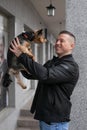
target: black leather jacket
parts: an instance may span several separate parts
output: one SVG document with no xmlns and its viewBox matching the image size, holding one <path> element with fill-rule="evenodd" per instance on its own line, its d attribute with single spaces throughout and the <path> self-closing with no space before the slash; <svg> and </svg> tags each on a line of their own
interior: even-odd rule
<svg viewBox="0 0 87 130">
<path fill-rule="evenodd" d="M 22 73 L 26 78 L 31 79 L 35 79 L 39 80 L 39 81 L 34 98 L 31 109 L 32 114 L 33 113 L 35 112 L 35 114 L 34 118 L 38 120 L 41 120 L 47 122 L 61 122 L 70 121 L 70 116 L 71 106 L 70 97 L 76 84 L 78 80 L 79 74 L 79 68 L 77 64 L 71 54 L 63 57 L 61 58 L 55 57 L 54 56 L 52 60 L 49 60 L 43 67 L 42 65 L 35 62 L 31 59 L 25 54 L 21 54 L 21 55 L 18 59 L 27 69 L 31 74 L 32 75 L 27 74 L 27 73 L 22 71 Z"/>
</svg>

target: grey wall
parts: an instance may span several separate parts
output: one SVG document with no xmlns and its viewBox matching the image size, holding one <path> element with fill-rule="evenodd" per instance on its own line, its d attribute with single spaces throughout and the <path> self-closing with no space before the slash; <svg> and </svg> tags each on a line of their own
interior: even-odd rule
<svg viewBox="0 0 87 130">
<path fill-rule="evenodd" d="M 71 115 L 70 130 L 87 130 L 87 0 L 66 0 L 66 29 L 74 33 L 77 39 L 75 51 L 74 49 L 74 56 L 79 65 L 80 71 L 80 77 L 77 85 L 74 91 L 71 99 L 72 101 L 72 110 Z"/>
</svg>

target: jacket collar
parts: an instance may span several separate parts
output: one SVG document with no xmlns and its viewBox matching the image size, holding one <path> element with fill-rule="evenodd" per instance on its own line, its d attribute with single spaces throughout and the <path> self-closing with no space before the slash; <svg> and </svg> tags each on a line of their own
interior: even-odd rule
<svg viewBox="0 0 87 130">
<path fill-rule="evenodd" d="M 59 60 L 60 61 L 61 60 L 68 59 L 68 60 L 73 58 L 72 54 L 67 54 L 69 55 L 66 55 L 60 58 L 57 56 L 53 56 L 53 60 L 55 61 Z"/>
</svg>

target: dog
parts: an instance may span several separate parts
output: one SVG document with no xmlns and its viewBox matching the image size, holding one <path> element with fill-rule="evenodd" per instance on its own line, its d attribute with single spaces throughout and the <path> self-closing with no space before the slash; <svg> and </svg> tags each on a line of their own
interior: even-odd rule
<svg viewBox="0 0 87 130">
<path fill-rule="evenodd" d="M 9 85 L 12 81 L 10 75 L 14 75 L 16 77 L 17 81 L 18 84 L 24 89 L 26 89 L 26 86 L 22 81 L 20 77 L 19 72 L 23 70 L 27 72 L 28 73 L 29 73 L 25 67 L 24 68 L 23 64 L 19 63 L 18 62 L 17 58 L 14 53 L 10 51 L 11 45 L 10 45 L 8 49 L 7 56 L 8 70 L 4 77 L 3 84 L 3 86 L 8 87 Z M 38 44 L 42 43 L 46 43 L 47 40 L 45 38 L 42 33 L 43 30 L 41 29 L 37 31 L 24 32 L 20 34 L 17 36 L 19 40 L 21 45 L 20 44 L 19 49 L 24 53 L 25 53 L 34 60 L 35 60 L 35 57 L 32 52 L 31 45 L 33 43 L 40 43 Z M 15 38 L 14 38 L 15 40 L 17 39 Z"/>
</svg>

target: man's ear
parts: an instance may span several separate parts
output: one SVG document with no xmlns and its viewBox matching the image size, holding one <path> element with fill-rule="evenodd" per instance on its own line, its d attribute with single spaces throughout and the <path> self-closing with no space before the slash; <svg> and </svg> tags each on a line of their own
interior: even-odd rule
<svg viewBox="0 0 87 130">
<path fill-rule="evenodd" d="M 75 43 L 72 43 L 71 46 L 72 49 L 74 49 L 75 45 Z"/>
</svg>

